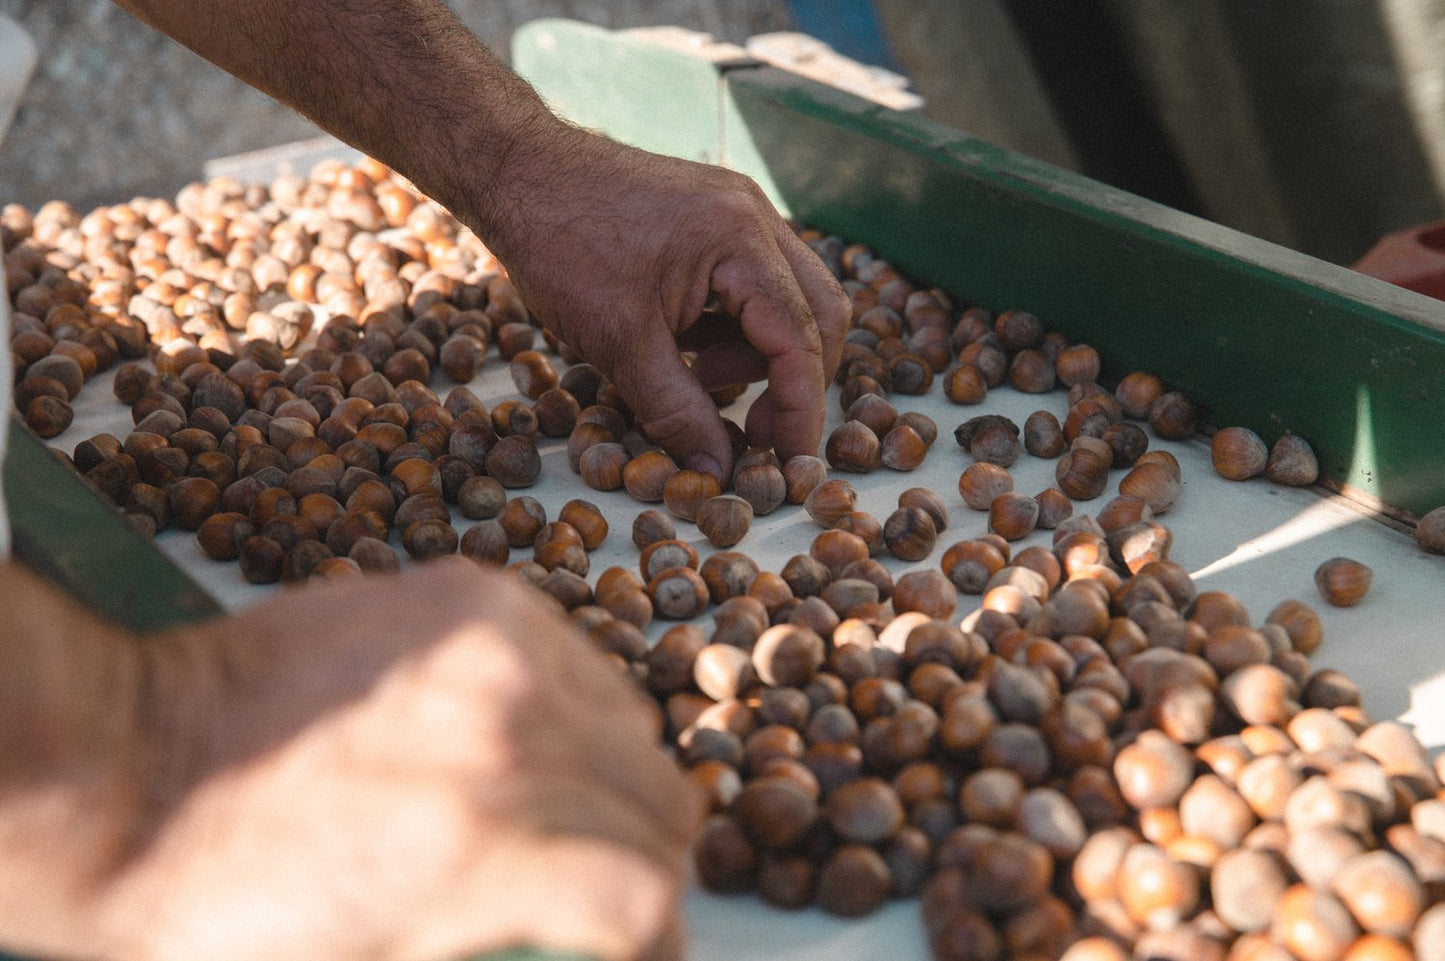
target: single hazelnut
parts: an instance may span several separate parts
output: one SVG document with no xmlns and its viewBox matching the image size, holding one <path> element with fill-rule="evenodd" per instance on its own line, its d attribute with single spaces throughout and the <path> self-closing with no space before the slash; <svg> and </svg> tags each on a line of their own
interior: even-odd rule
<svg viewBox="0 0 1445 961">
<path fill-rule="evenodd" d="M 1366 565 L 1348 558 L 1336 557 L 1322 563 L 1315 572 L 1315 583 L 1326 602 L 1333 606 L 1340 607 L 1354 606 L 1361 602 L 1370 588 L 1372 580 L 1372 570 Z"/>
<path fill-rule="evenodd" d="M 827 480 L 827 464 L 817 456 L 803 454 L 794 456 L 784 463 L 782 469 L 787 491 L 786 498 L 788 503 L 803 504 L 811 493 Z"/>
<path fill-rule="evenodd" d="M 660 510 L 648 509 L 638 513 L 632 525 L 632 538 L 634 545 L 643 550 L 654 542 L 675 540 L 676 531 L 671 518 Z"/>
<path fill-rule="evenodd" d="M 649 450 L 631 459 L 622 469 L 623 484 L 634 499 L 646 503 L 662 502 L 666 482 L 679 470 L 672 458 L 660 450 Z"/>
<path fill-rule="evenodd" d="M 927 445 L 912 427 L 903 425 L 892 428 L 883 439 L 880 448 L 880 460 L 883 465 L 897 471 L 912 471 L 921 464 L 927 454 Z"/>
<path fill-rule="evenodd" d="M 666 508 L 673 516 L 686 521 L 696 521 L 699 509 L 704 502 L 721 494 L 721 488 L 718 481 L 711 473 L 683 468 L 672 473 L 665 480 L 662 491 L 662 500 Z"/>
<path fill-rule="evenodd" d="M 840 470 L 863 473 L 876 469 L 880 462 L 880 443 L 877 433 L 860 421 L 846 421 L 830 434 L 825 445 L 825 452 L 828 463 L 833 467 Z"/>
<path fill-rule="evenodd" d="M 1225 427 L 1216 432 L 1211 443 L 1211 458 L 1216 473 L 1228 480 L 1245 480 L 1264 472 L 1268 460 L 1269 452 L 1263 441 L 1254 431 L 1244 427 Z"/>
<path fill-rule="evenodd" d="M 1013 490 L 1013 477 L 1006 468 L 986 461 L 978 461 L 966 468 L 960 476 L 958 486 L 960 494 L 967 506 L 975 510 L 987 510 L 996 498 Z"/>
<path fill-rule="evenodd" d="M 1316 454 L 1309 443 L 1296 435 L 1286 433 L 1277 440 L 1270 451 L 1265 470 L 1267 477 L 1273 482 L 1287 486 L 1307 486 L 1318 481 L 1320 468 Z"/>
<path fill-rule="evenodd" d="M 932 551 L 937 540 L 937 531 L 931 515 L 920 507 L 901 507 L 888 516 L 883 527 L 884 539 L 889 551 L 901 560 L 910 561 L 924 560 Z"/>
<path fill-rule="evenodd" d="M 1025 422 L 1023 432 L 1025 450 L 1033 456 L 1050 459 L 1061 455 L 1068 444 L 1057 417 L 1049 411 L 1039 410 L 1029 415 Z"/>
<path fill-rule="evenodd" d="M 632 458 L 623 445 L 611 441 L 595 443 L 584 450 L 579 457 L 579 472 L 584 482 L 592 489 L 602 491 L 616 490 L 624 486 L 626 469 Z"/>
<path fill-rule="evenodd" d="M 958 405 L 975 405 L 983 403 L 988 393 L 988 381 L 983 371 L 977 364 L 958 364 L 944 376 L 943 387 L 944 393 L 948 400 Z"/>
<path fill-rule="evenodd" d="M 1167 440 L 1185 440 L 1192 436 L 1195 431 L 1197 419 L 1197 411 L 1193 402 L 1180 392 L 1172 391 L 1160 395 L 1150 406 L 1147 418 L 1150 427 L 1157 436 Z"/>
<path fill-rule="evenodd" d="M 1018 540 L 1026 536 L 1036 528 L 1039 514 L 1039 503 L 1030 496 L 1015 492 L 1007 492 L 994 498 L 989 507 L 989 530 L 1011 541 Z"/>
<path fill-rule="evenodd" d="M 770 514 L 784 502 L 787 496 L 787 487 L 784 475 L 780 468 L 769 463 L 747 465 L 736 472 L 734 480 L 734 491 L 751 505 L 755 514 L 759 516 Z"/>
<path fill-rule="evenodd" d="M 847 480 L 834 479 L 825 481 L 815 486 L 803 501 L 805 509 L 811 518 L 821 527 L 832 528 L 840 518 L 853 510 L 858 494 Z"/>
<path fill-rule="evenodd" d="M 696 519 L 698 528 L 714 546 L 722 548 L 731 547 L 740 541 L 747 533 L 753 517 L 753 508 L 748 501 L 736 495 L 721 495 L 708 498 L 698 507 Z M 680 472 L 676 477 L 691 472 Z"/>
</svg>

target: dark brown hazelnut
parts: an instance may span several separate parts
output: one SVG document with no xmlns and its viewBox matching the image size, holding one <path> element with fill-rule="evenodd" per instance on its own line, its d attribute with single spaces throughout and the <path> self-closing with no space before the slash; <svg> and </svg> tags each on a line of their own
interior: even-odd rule
<svg viewBox="0 0 1445 961">
<path fill-rule="evenodd" d="M 878 909 L 887 899 L 892 883 L 887 863 L 879 853 L 870 846 L 859 844 L 845 844 L 837 848 L 819 870 L 817 878 L 816 901 L 825 912 L 845 917 L 856 917 L 868 914 Z"/>
<path fill-rule="evenodd" d="M 907 561 L 918 561 L 924 559 L 932 552 L 937 540 L 937 531 L 931 515 L 920 507 L 901 507 L 889 515 L 884 524 L 884 539 L 889 551 L 897 558 Z"/>
<path fill-rule="evenodd" d="M 514 435 L 498 439 L 485 456 L 484 465 L 488 475 L 497 480 L 502 486 L 510 489 L 528 487 L 535 483 L 540 473 L 541 465 L 540 457 L 535 444 L 529 437 Z"/>
<path fill-rule="evenodd" d="M 687 469 L 673 471 L 665 480 L 662 490 L 662 500 L 667 510 L 674 516 L 687 521 L 696 521 L 699 509 L 703 502 L 720 494 L 722 490 L 717 479 L 709 472 Z"/>
<path fill-rule="evenodd" d="M 858 421 L 847 421 L 830 434 L 825 445 L 825 452 L 828 463 L 836 469 L 852 472 L 865 473 L 876 469 L 880 463 L 880 442 L 878 436 L 869 427 Z"/>
<path fill-rule="evenodd" d="M 752 650 L 752 664 L 763 682 L 772 686 L 801 686 L 810 681 L 824 660 L 824 644 L 822 638 L 812 630 L 794 623 L 787 623 L 767 628 L 758 638 Z"/>
<path fill-rule="evenodd" d="M 1150 427 L 1157 436 L 1167 440 L 1186 440 L 1195 433 L 1197 413 L 1195 405 L 1184 394 L 1177 392 L 1168 392 L 1159 396 L 1150 406 L 1147 418 Z"/>
<path fill-rule="evenodd" d="M 698 509 L 696 519 L 698 528 L 715 547 L 725 548 L 736 545 L 748 532 L 753 516 L 753 508 L 747 500 L 736 495 L 719 495 L 705 500 Z"/>
</svg>

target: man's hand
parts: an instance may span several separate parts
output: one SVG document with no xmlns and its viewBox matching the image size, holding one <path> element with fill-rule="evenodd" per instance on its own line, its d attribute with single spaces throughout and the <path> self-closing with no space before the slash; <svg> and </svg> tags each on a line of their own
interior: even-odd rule
<svg viewBox="0 0 1445 961">
<path fill-rule="evenodd" d="M 481 235 L 504 262 L 530 309 L 558 336 L 610 376 L 633 407 L 647 437 L 666 448 L 684 464 L 727 478 L 732 456 L 721 419 L 705 391 L 767 378 L 768 386 L 750 408 L 746 430 L 753 443 L 774 445 L 781 457 L 817 453 L 824 424 L 824 393 L 837 367 L 850 309 L 840 286 L 812 251 L 796 238 L 753 181 L 722 169 L 650 154 L 553 122 L 535 125 L 508 153 L 489 199 L 494 206 Z M 690 370 L 678 354 L 679 347 L 700 351 Z M 699 323 L 713 297 L 727 320 L 714 315 Z"/>
<path fill-rule="evenodd" d="M 67 715 L 62 768 L 74 779 L 58 781 L 34 770 L 5 780 L 0 800 L 0 942 L 38 953 L 126 959 L 380 959 L 440 961 L 522 944 L 581 952 L 603 959 L 674 957 L 681 953 L 677 917 L 686 847 L 700 815 L 698 799 L 658 745 L 655 719 L 636 692 L 568 624 L 548 613 L 519 581 L 456 560 L 400 577 L 305 589 L 239 616 L 159 638 L 108 637 L 111 666 L 72 665 L 76 678 L 106 677 L 112 700 L 60 712 L 41 704 L 40 716 Z M 58 601 L 13 567 L 4 569 L 7 604 Z M 93 745 L 104 757 L 80 758 Z"/>
</svg>

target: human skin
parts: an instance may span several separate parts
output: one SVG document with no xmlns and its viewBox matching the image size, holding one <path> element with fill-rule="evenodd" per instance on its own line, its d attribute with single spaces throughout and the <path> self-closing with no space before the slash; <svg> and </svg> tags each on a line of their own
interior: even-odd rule
<svg viewBox="0 0 1445 961">
<path fill-rule="evenodd" d="M 849 309 L 840 286 L 813 253 L 795 237 L 753 181 L 727 170 L 646 153 L 561 123 L 526 84 L 494 59 L 439 0 L 118 0 L 119 4 L 225 69 L 311 118 L 328 131 L 401 172 L 472 228 L 504 264 L 533 315 L 616 383 L 648 436 L 685 465 L 730 477 L 732 453 L 721 417 L 705 390 L 765 378 L 770 383 L 750 408 L 746 428 L 752 443 L 775 446 L 779 457 L 816 453 L 822 438 L 825 389 L 838 365 Z M 715 298 L 730 323 L 695 326 L 710 298 Z M 690 371 L 678 352 L 678 341 L 702 352 Z"/>
<path fill-rule="evenodd" d="M 681 951 L 677 914 L 687 845 L 701 812 L 698 796 L 659 747 L 657 713 L 587 641 L 516 579 L 455 558 L 405 575 L 309 587 L 240 615 L 144 639 L 95 621 L 15 562 L 0 567 L 0 787 L 0 945 L 32 956 L 162 961 L 318 958 L 440 961 L 521 944 L 584 953 L 600 959 L 671 958 Z"/>
<path fill-rule="evenodd" d="M 603 961 L 679 957 L 684 851 L 700 816 L 698 797 L 657 746 L 656 720 L 612 667 L 520 583 L 460 561 L 432 564 L 404 577 L 300 589 L 244 614 L 155 638 L 137 638 L 87 616 L 18 564 L 0 565 L 0 945 L 32 956 L 125 959 L 437 961 L 523 944 L 585 953 Z M 793 235 L 752 182 L 731 172 L 639 152 L 560 123 L 435 0 L 122 0 L 121 5 L 405 175 L 474 230 L 503 261 L 533 314 L 617 383 L 646 433 L 689 466 L 728 476 L 733 452 L 707 388 L 769 378 L 748 416 L 749 436 L 784 456 L 818 451 L 823 425 L 823 393 L 837 366 L 848 308 L 837 282 Z M 697 323 L 712 298 L 730 320 Z M 689 369 L 677 347 L 701 351 Z"/>
</svg>

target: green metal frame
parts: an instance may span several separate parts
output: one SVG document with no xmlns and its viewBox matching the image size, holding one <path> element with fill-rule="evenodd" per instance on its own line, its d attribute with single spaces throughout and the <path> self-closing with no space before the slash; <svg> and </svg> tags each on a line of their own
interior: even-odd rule
<svg viewBox="0 0 1445 961">
<path fill-rule="evenodd" d="M 513 63 L 567 117 L 619 139 L 678 156 L 710 155 L 757 180 L 785 213 L 810 225 L 871 246 L 908 274 L 975 304 L 1030 309 L 1061 333 L 1100 348 L 1109 379 L 1140 368 L 1154 371 L 1201 404 L 1207 424 L 1251 426 L 1270 440 L 1289 430 L 1308 438 L 1316 448 L 1328 483 L 1418 515 L 1445 502 L 1445 339 L 1445 304 L 1262 241 L 994 146 L 915 115 L 898 113 L 774 68 L 754 64 L 721 69 L 633 36 L 566 21 L 538 21 L 521 29 L 514 38 Z M 660 130 L 678 111 L 720 124 L 710 135 L 701 122 Z M 710 76 L 721 91 L 720 102 L 701 79 Z"/>
<path fill-rule="evenodd" d="M 16 418 L 11 417 L 4 468 L 4 484 L 16 557 L 98 614 L 133 631 L 149 633 L 219 615 L 221 606 L 147 539 L 138 534 L 79 474 L 62 462 Z"/>
</svg>

